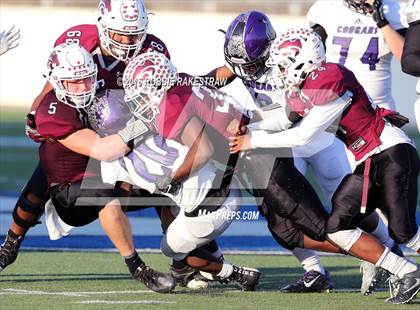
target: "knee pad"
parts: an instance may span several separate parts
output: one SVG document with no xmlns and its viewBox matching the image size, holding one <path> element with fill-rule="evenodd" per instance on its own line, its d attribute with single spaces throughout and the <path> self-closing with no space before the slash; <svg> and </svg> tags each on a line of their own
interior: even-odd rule
<svg viewBox="0 0 420 310">
<path fill-rule="evenodd" d="M 349 252 L 352 247 L 360 237 L 362 233 L 361 229 L 356 228 L 356 229 L 337 231 L 339 232 L 330 233 L 328 234 L 328 238 L 337 245 L 341 248 L 347 252 Z"/>
<path fill-rule="evenodd" d="M 418 227 L 417 232 L 407 243 L 404 244 L 408 247 L 415 251 L 417 252 L 420 248 L 420 230 Z"/>
<path fill-rule="evenodd" d="M 174 246 L 173 241 L 168 243 L 167 235 L 165 235 L 162 239 L 160 247 L 162 252 L 165 256 L 169 257 L 177 261 L 179 261 L 183 259 L 187 256 L 190 251 L 184 252 L 177 252 L 180 251 L 182 247 L 183 248 L 182 244 L 184 243 L 185 245 L 186 241 L 184 240 L 178 240 Z"/>
<path fill-rule="evenodd" d="M 39 219 L 44 211 L 44 203 L 39 204 L 35 204 L 30 201 L 27 197 L 28 192 L 24 190 L 20 196 L 17 202 L 13 211 L 13 219 L 15 223 L 19 226 L 23 228 L 30 228 L 40 223 Z M 25 212 L 29 213 L 35 217 L 29 220 L 21 217 L 18 212 L 18 208 Z"/>
</svg>

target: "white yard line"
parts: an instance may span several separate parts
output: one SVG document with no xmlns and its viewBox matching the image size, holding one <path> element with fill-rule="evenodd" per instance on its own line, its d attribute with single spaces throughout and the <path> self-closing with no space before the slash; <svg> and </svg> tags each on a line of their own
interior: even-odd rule
<svg viewBox="0 0 420 310">
<path fill-rule="evenodd" d="M 115 291 L 104 291 L 100 292 L 100 291 L 94 292 L 96 291 L 82 292 L 72 292 L 68 291 L 60 292 L 55 292 L 37 291 L 17 289 L 11 288 L 3 289 L 1 293 L 0 291 L 0 295 L 54 295 L 74 297 L 88 297 L 92 295 L 102 295 L 125 294 L 148 294 L 152 293 L 155 294 L 155 292 L 148 290 L 137 290 Z"/>
<path fill-rule="evenodd" d="M 88 300 L 86 301 L 72 302 L 72 304 L 176 304 L 176 302 L 170 301 L 147 300 L 129 301 L 117 301 L 99 300 Z"/>
</svg>

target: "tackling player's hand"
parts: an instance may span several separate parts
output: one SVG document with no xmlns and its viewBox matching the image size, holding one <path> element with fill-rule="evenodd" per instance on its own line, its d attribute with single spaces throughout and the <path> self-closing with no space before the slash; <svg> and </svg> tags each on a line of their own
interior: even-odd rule
<svg viewBox="0 0 420 310">
<path fill-rule="evenodd" d="M 25 134 L 32 140 L 37 143 L 40 143 L 45 141 L 45 138 L 37 131 L 35 121 L 35 111 L 33 111 L 26 115 Z"/>
<path fill-rule="evenodd" d="M 247 128 L 246 126 L 242 126 L 240 125 L 240 121 L 236 119 L 233 119 L 229 124 L 226 130 L 229 133 L 232 135 L 242 135 L 246 133 L 247 132 Z"/>
<path fill-rule="evenodd" d="M 0 34 L 0 55 L 4 54 L 5 53 L 9 50 L 14 48 L 18 46 L 18 40 L 20 37 L 20 30 L 15 28 L 14 24 L 10 29 L 2 31 Z"/>
<path fill-rule="evenodd" d="M 233 154 L 237 153 L 241 151 L 250 150 L 251 148 L 251 143 L 250 145 L 251 140 L 251 136 L 248 132 L 247 134 L 237 136 L 233 136 L 229 137 L 230 142 L 229 143 L 230 153 Z"/>
<path fill-rule="evenodd" d="M 383 9 L 383 5 L 381 0 L 374 0 L 372 4 L 373 10 L 372 17 L 375 22 L 380 29 L 384 27 L 390 23 L 386 20 L 385 14 Z"/>
</svg>

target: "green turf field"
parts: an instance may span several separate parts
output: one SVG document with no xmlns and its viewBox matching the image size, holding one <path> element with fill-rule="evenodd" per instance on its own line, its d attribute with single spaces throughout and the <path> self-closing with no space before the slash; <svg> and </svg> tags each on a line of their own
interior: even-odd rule
<svg viewBox="0 0 420 310">
<path fill-rule="evenodd" d="M 302 274 L 302 270 L 298 265 L 296 259 L 290 256 L 240 255 L 226 255 L 227 260 L 235 264 L 252 266 L 260 269 L 263 273 L 258 290 L 254 292 L 241 292 L 234 286 L 212 285 L 208 290 L 190 291 L 180 287 L 170 294 L 159 294 L 148 291 L 146 287 L 130 278 L 120 256 L 114 253 L 48 252 L 22 252 L 16 263 L 0 274 L 0 309 L 208 309 L 351 309 L 420 309 L 420 299 L 410 305 L 400 306 L 387 305 L 384 301 L 389 296 L 386 290 L 367 297 L 362 296 L 357 291 L 361 279 L 358 269 L 358 262 L 355 258 L 330 256 L 321 258 L 331 274 L 337 290 L 331 293 L 317 294 L 284 294 L 277 291 L 278 287 L 288 284 Z M 146 254 L 142 257 L 150 265 L 163 271 L 168 269 L 169 260 L 161 255 L 155 254 Z"/>
</svg>

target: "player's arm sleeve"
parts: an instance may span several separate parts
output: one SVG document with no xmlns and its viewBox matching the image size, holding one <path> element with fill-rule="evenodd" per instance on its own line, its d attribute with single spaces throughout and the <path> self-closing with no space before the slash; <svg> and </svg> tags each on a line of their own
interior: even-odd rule
<svg viewBox="0 0 420 310">
<path fill-rule="evenodd" d="M 236 77 L 236 75 L 226 66 L 222 66 L 213 70 L 205 75 L 200 76 L 203 80 L 205 86 L 208 82 L 211 86 L 218 88 L 221 88 L 231 83 Z"/>
<path fill-rule="evenodd" d="M 289 118 L 287 114 L 287 112 L 285 108 L 281 108 L 276 115 L 264 118 L 261 121 L 249 124 L 247 127 L 251 130 L 259 130 L 278 131 L 282 131 L 287 129 L 291 127 L 293 123 Z"/>
<path fill-rule="evenodd" d="M 403 72 L 415 76 L 420 77 L 420 20 L 410 25 L 406 35 L 402 57 L 401 61 L 402 67 Z"/>
<path fill-rule="evenodd" d="M 43 137 L 55 140 L 60 140 L 65 138 L 77 131 L 84 128 L 83 124 L 77 120 L 68 119 L 72 116 L 60 117 L 48 114 L 41 112 L 42 113 L 36 112 L 36 123 L 38 131 Z"/>
<path fill-rule="evenodd" d="M 315 25 L 311 27 L 314 31 L 315 32 L 320 36 L 324 45 L 325 48 L 326 46 L 326 42 L 328 35 L 324 27 L 319 24 L 315 24 Z"/>
<path fill-rule="evenodd" d="M 338 119 L 351 102 L 352 93 L 348 90 L 339 98 L 331 102 L 321 106 L 314 106 L 305 118 L 300 122 L 298 126 L 292 128 L 281 132 L 271 133 L 261 130 L 251 131 L 251 148 L 270 148 L 291 147 L 302 146 L 312 141 L 319 133 L 324 131 Z"/>
</svg>

